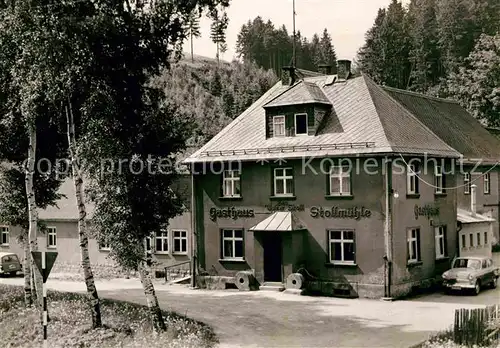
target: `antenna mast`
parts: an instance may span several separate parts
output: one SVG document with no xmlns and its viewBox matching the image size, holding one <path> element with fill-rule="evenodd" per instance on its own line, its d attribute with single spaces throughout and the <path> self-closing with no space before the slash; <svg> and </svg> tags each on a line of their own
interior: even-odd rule
<svg viewBox="0 0 500 348">
<path fill-rule="evenodd" d="M 296 14 L 295 9 L 295 0 L 293 0 L 293 49 L 292 66 L 295 67 L 296 67 L 296 39 L 295 22 L 295 18 Z"/>
</svg>

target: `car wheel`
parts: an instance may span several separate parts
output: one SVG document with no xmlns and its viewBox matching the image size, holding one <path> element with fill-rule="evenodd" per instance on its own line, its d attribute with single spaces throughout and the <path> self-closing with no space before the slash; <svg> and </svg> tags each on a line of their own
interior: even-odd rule
<svg viewBox="0 0 500 348">
<path fill-rule="evenodd" d="M 17 275 L 17 272 L 13 271 L 15 272 L 10 272 L 10 274 L 13 278 L 14 277 Z"/>
<path fill-rule="evenodd" d="M 494 278 L 490 284 L 490 286 L 492 289 L 496 289 L 497 285 L 498 278 Z"/>
<path fill-rule="evenodd" d="M 478 295 L 480 293 L 481 289 L 481 287 L 479 281 L 476 281 L 474 288 L 474 295 Z"/>
</svg>

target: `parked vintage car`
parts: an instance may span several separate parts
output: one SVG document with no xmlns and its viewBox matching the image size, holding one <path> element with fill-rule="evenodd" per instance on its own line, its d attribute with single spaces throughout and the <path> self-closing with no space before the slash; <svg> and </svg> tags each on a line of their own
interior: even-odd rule
<svg viewBox="0 0 500 348">
<path fill-rule="evenodd" d="M 0 275 L 9 274 L 13 276 L 15 276 L 18 272 L 22 270 L 22 267 L 18 257 L 15 253 L 1 252 L 0 253 Z"/>
<path fill-rule="evenodd" d="M 452 265 L 451 269 L 442 274 L 444 290 L 472 290 L 475 295 L 479 294 L 482 288 L 489 286 L 492 288 L 496 288 L 499 275 L 500 275 L 500 268 L 494 265 L 492 259 L 487 257 L 478 256 L 476 257 L 459 257 L 454 259 Z"/>
</svg>

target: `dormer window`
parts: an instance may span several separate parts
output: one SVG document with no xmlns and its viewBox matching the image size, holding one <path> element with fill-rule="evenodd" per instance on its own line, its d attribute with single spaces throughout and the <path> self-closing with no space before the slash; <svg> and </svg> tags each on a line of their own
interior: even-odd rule
<svg viewBox="0 0 500 348">
<path fill-rule="evenodd" d="M 284 137 L 285 135 L 285 128 L 286 130 L 285 123 L 285 116 L 274 116 L 273 119 L 273 136 L 276 137 Z"/>
<path fill-rule="evenodd" d="M 308 133 L 308 115 L 305 113 L 301 113 L 299 114 L 295 114 L 295 135 L 307 135 Z"/>
</svg>

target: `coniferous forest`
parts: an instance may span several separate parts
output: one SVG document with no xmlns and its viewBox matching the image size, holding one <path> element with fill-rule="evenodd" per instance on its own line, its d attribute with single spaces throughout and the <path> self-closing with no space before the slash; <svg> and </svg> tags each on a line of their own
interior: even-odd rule
<svg viewBox="0 0 500 348">
<path fill-rule="evenodd" d="M 389 86 L 457 100 L 477 118 L 488 126 L 500 126 L 500 0 L 412 0 L 408 6 L 403 6 L 399 0 L 392 0 L 389 6 L 379 10 L 372 28 L 366 34 L 366 40 L 358 55 L 358 63 L 362 71 L 374 79 L 377 83 Z"/>
</svg>

